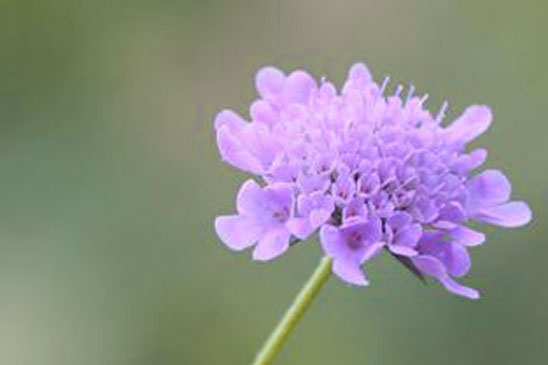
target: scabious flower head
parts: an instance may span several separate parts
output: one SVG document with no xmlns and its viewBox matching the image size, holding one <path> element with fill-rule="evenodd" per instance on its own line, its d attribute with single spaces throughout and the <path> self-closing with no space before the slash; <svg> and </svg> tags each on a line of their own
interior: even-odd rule
<svg viewBox="0 0 548 365">
<path fill-rule="evenodd" d="M 447 103 L 435 116 L 424 108 L 426 97 L 415 96 L 413 87 L 402 97 L 402 87 L 397 87 L 393 95 L 385 96 L 387 79 L 380 85 L 376 83 L 365 65 L 356 63 L 350 70 L 341 92 L 324 79 L 319 84 L 306 72 L 298 70 L 287 75 L 272 67 L 261 68 L 256 75 L 256 87 L 260 97 L 250 105 L 251 123 L 228 109 L 219 113 L 214 123 L 221 157 L 235 167 L 255 175 L 258 180 L 248 180 L 241 187 L 237 197 L 237 215 L 217 217 L 214 226 L 220 239 L 232 250 L 242 250 L 254 245 L 253 258 L 264 262 L 287 252 L 291 243 L 306 239 L 318 231 L 322 250 L 333 259 L 333 272 L 344 281 L 356 285 L 367 285 L 368 281 L 361 267 L 367 261 L 383 251 L 388 252 L 416 273 L 433 277 L 453 293 L 474 299 L 479 297 L 478 291 L 463 286 L 454 280 L 468 273 L 470 266 L 468 247 L 484 243 L 485 235 L 466 226 L 471 220 L 506 227 L 517 227 L 529 222 L 532 213 L 525 202 L 510 200 L 511 184 L 502 172 L 495 170 L 471 173 L 485 162 L 488 153 L 484 149 L 466 150 L 467 144 L 487 130 L 492 120 L 491 110 L 487 106 L 475 105 L 468 107 L 457 119 L 442 126 Z"/>
</svg>

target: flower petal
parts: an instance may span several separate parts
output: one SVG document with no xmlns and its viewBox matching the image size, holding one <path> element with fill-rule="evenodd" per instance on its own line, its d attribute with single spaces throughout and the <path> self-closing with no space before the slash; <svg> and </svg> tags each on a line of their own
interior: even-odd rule
<svg viewBox="0 0 548 365">
<path fill-rule="evenodd" d="M 256 243 L 264 230 L 262 226 L 252 219 L 243 216 L 235 215 L 230 216 L 220 216 L 215 219 L 215 229 L 217 234 L 226 246 L 234 250 L 242 250 Z"/>
<path fill-rule="evenodd" d="M 281 215 L 285 216 L 285 219 L 288 219 L 294 209 L 295 201 L 293 194 L 293 188 L 291 184 L 287 183 L 273 183 L 264 188 L 265 197 L 263 209 L 269 212 L 277 213 L 278 218 L 282 219 Z"/>
<path fill-rule="evenodd" d="M 397 231 L 401 230 L 411 223 L 412 219 L 412 218 L 408 213 L 404 212 L 397 212 L 387 219 L 387 223 L 392 229 Z"/>
<path fill-rule="evenodd" d="M 217 143 L 222 159 L 236 167 L 249 172 L 257 174 L 261 174 L 263 171 L 262 165 L 259 159 L 251 154 L 242 141 L 237 138 L 229 129 L 228 126 L 224 125 L 217 130 Z"/>
<path fill-rule="evenodd" d="M 237 210 L 240 214 L 256 216 L 260 215 L 264 208 L 263 207 L 264 194 L 260 186 L 252 179 L 249 179 L 243 183 L 240 188 L 237 195 Z"/>
<path fill-rule="evenodd" d="M 366 207 L 364 203 L 364 199 L 360 198 L 354 198 L 343 208 L 342 213 L 343 221 L 348 221 L 346 220 L 357 218 L 355 217 L 360 217 L 365 219 L 367 215 Z"/>
<path fill-rule="evenodd" d="M 357 63 L 352 66 L 350 70 L 346 81 L 343 87 L 343 94 L 348 94 L 352 90 L 358 90 L 362 91 L 368 84 L 372 83 L 372 77 L 370 72 L 366 65 L 362 63 Z"/>
<path fill-rule="evenodd" d="M 341 255 L 341 250 L 345 246 L 339 231 L 337 228 L 331 225 L 323 225 L 320 230 L 320 243 L 325 254 L 332 257 L 336 257 Z"/>
<path fill-rule="evenodd" d="M 394 239 L 394 244 L 398 246 L 403 246 L 411 248 L 415 247 L 422 235 L 422 226 L 419 224 L 413 224 L 405 227 L 401 230 L 396 233 Z"/>
<path fill-rule="evenodd" d="M 485 240 L 485 234 L 476 231 L 464 226 L 460 226 L 448 232 L 453 242 L 466 246 L 476 246 L 482 244 Z"/>
<path fill-rule="evenodd" d="M 456 243 L 451 243 L 452 260 L 446 265 L 449 274 L 458 277 L 462 276 L 468 273 L 470 269 L 471 265 L 471 259 L 467 249 L 463 246 Z"/>
<path fill-rule="evenodd" d="M 309 220 L 314 229 L 317 228 L 326 222 L 331 216 L 332 211 L 331 211 L 324 209 L 315 209 L 310 213 Z"/>
<path fill-rule="evenodd" d="M 477 149 L 468 154 L 465 154 L 461 156 L 455 161 L 450 166 L 452 170 L 459 174 L 464 175 L 468 174 L 472 170 L 482 165 L 486 161 L 487 157 L 487 150 L 483 149 Z"/>
<path fill-rule="evenodd" d="M 340 278 L 344 281 L 351 284 L 356 285 L 363 286 L 367 286 L 369 283 L 365 275 L 358 262 L 349 261 L 343 260 L 339 260 L 335 259 L 333 263 L 332 271 Z"/>
<path fill-rule="evenodd" d="M 348 75 L 348 79 L 353 81 L 358 86 L 364 86 L 372 81 L 372 76 L 369 70 L 365 64 L 361 63 L 355 63 L 350 69 Z"/>
<path fill-rule="evenodd" d="M 258 93 L 265 99 L 270 101 L 274 99 L 277 95 L 281 94 L 283 90 L 286 78 L 283 72 L 271 66 L 261 68 L 257 73 L 255 83 Z"/>
<path fill-rule="evenodd" d="M 439 215 L 437 219 L 443 221 L 454 223 L 460 223 L 466 219 L 466 213 L 463 207 L 459 203 L 455 202 L 450 202 L 440 209 Z"/>
<path fill-rule="evenodd" d="M 381 241 L 372 244 L 368 246 L 364 253 L 363 257 L 361 258 L 361 262 L 362 264 L 376 257 L 381 251 L 384 247 L 385 243 Z"/>
<path fill-rule="evenodd" d="M 481 207 L 490 206 L 506 202 L 510 198 L 511 190 L 511 184 L 505 175 L 500 170 L 486 170 L 471 179 L 467 184 L 470 196 L 470 204 L 469 208 L 473 211 Z"/>
<path fill-rule="evenodd" d="M 437 234 L 424 235 L 424 237 L 419 244 L 418 249 L 421 254 L 430 256 L 435 258 L 442 262 L 448 273 L 455 276 L 461 276 L 467 273 L 470 268 L 470 257 L 466 248 L 458 243 L 451 242 L 447 236 L 441 232 Z"/>
<path fill-rule="evenodd" d="M 479 293 L 477 290 L 463 286 L 450 277 L 441 261 L 431 256 L 423 255 L 412 258 L 413 264 L 422 272 L 435 278 L 443 284 L 450 292 L 472 299 L 479 299 Z"/>
<path fill-rule="evenodd" d="M 399 245 L 390 244 L 389 246 L 388 244 L 388 249 L 393 253 L 397 255 L 403 256 L 410 257 L 416 256 L 418 253 L 416 250 L 410 247 Z"/>
<path fill-rule="evenodd" d="M 253 252 L 253 259 L 259 261 L 267 261 L 275 258 L 281 255 L 288 249 L 289 245 L 290 234 L 284 227 L 279 229 L 272 229 L 265 233 L 256 246 Z"/>
<path fill-rule="evenodd" d="M 215 119 L 214 124 L 216 130 L 220 129 L 221 127 L 226 126 L 232 131 L 241 129 L 250 124 L 246 121 L 236 113 L 234 111 L 226 109 L 218 113 Z"/>
<path fill-rule="evenodd" d="M 480 220 L 484 222 L 504 227 L 508 227 L 511 228 L 526 225 L 532 218 L 532 213 L 528 205 L 522 201 L 515 201 L 504 204 L 482 209 L 477 213 L 476 219 Z"/>
<path fill-rule="evenodd" d="M 270 104 L 264 100 L 258 100 L 253 102 L 250 108 L 250 114 L 253 121 L 263 123 L 271 127 L 280 119 Z"/>
<path fill-rule="evenodd" d="M 299 239 L 303 240 L 309 237 L 315 229 L 313 227 L 308 220 L 308 219 L 300 217 L 290 218 L 286 224 L 287 229 L 295 236 Z"/>
<path fill-rule="evenodd" d="M 284 94 L 285 98 L 287 102 L 294 103 L 307 104 L 310 96 L 311 91 L 316 87 L 316 83 L 312 77 L 307 73 L 301 70 L 296 70 L 289 75 L 286 80 Z"/>
<path fill-rule="evenodd" d="M 445 129 L 446 134 L 450 142 L 456 143 L 460 145 L 465 144 L 469 142 L 485 132 L 489 127 L 492 121 L 492 113 L 489 107 L 482 105 L 474 105 L 467 108 L 461 116 Z"/>
<path fill-rule="evenodd" d="M 460 284 L 450 277 L 446 276 L 440 280 L 442 283 L 449 291 L 461 296 L 466 297 L 473 300 L 476 300 L 480 298 L 480 292 L 472 288 L 467 287 Z"/>
</svg>

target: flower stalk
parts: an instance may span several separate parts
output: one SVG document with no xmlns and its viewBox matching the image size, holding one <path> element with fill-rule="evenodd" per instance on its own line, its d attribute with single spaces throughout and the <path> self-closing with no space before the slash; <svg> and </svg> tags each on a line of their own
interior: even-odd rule
<svg viewBox="0 0 548 365">
<path fill-rule="evenodd" d="M 318 266 L 310 278 L 305 284 L 290 307 L 288 309 L 255 358 L 254 365 L 265 365 L 270 364 L 273 359 L 281 349 L 290 334 L 294 330 L 306 311 L 327 281 L 331 273 L 332 257 L 324 256 Z"/>
</svg>

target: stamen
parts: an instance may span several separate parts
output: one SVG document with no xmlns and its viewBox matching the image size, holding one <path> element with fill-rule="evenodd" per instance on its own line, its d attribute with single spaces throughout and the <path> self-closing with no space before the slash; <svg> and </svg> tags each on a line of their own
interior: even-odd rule
<svg viewBox="0 0 548 365">
<path fill-rule="evenodd" d="M 387 86 L 390 81 L 390 76 L 386 76 L 383 81 L 379 94 L 379 95 L 383 95 Z"/>
<path fill-rule="evenodd" d="M 443 119 L 445 115 L 445 113 L 448 107 L 448 102 L 446 101 L 444 101 L 437 115 L 435 120 L 437 124 L 440 124 Z"/>
<path fill-rule="evenodd" d="M 400 85 L 398 85 L 394 93 L 395 98 L 396 97 L 399 97 L 402 91 L 403 91 L 403 87 L 400 83 Z"/>
<path fill-rule="evenodd" d="M 407 105 L 409 101 L 413 96 L 415 89 L 414 85 L 412 84 L 410 84 L 408 93 L 407 94 L 405 102 L 405 105 Z"/>
</svg>

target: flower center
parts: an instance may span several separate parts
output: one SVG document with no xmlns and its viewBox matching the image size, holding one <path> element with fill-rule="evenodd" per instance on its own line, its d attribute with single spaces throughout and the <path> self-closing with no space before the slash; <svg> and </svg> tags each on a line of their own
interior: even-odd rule
<svg viewBox="0 0 548 365">
<path fill-rule="evenodd" d="M 289 215 L 289 209 L 286 207 L 285 207 L 280 210 L 275 211 L 272 213 L 272 217 L 276 220 L 283 222 L 283 221 L 287 220 L 287 219 Z"/>
<path fill-rule="evenodd" d="M 347 238 L 347 242 L 349 247 L 354 250 L 358 249 L 361 245 L 360 246 L 362 239 L 362 235 L 358 232 L 355 231 L 350 233 Z"/>
</svg>

